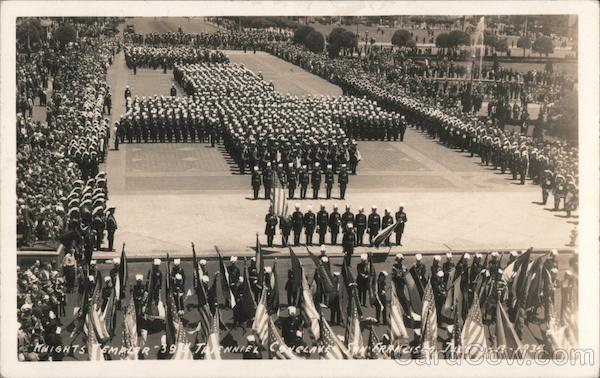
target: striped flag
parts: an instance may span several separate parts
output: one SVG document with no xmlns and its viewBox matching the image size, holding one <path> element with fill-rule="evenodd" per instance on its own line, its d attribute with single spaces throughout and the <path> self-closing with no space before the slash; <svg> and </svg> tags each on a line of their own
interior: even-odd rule
<svg viewBox="0 0 600 378">
<path fill-rule="evenodd" d="M 327 321 L 320 315 L 320 341 L 323 347 L 323 351 L 321 354 L 321 359 L 353 359 L 349 351 L 341 340 L 334 333 Z"/>
<path fill-rule="evenodd" d="M 208 337 L 212 319 L 212 314 L 210 308 L 206 291 L 204 285 L 201 281 L 201 270 L 198 265 L 196 253 L 194 244 L 192 243 L 194 274 L 194 281 L 198 304 L 198 310 L 200 317 L 197 328 L 190 333 L 193 333 L 199 332 L 199 338 L 201 342 L 205 342 Z"/>
<path fill-rule="evenodd" d="M 408 273 L 410 274 L 405 274 L 405 284 L 404 288 L 405 292 L 405 296 L 409 301 L 410 312 L 409 317 L 412 321 L 412 325 L 411 328 L 419 328 L 422 320 L 422 299 L 417 287 L 417 285 L 412 274 Z"/>
<path fill-rule="evenodd" d="M 86 318 L 86 326 L 88 331 L 87 334 L 87 345 L 88 357 L 90 361 L 101 361 L 105 360 L 104 356 L 102 352 L 102 345 L 98 342 L 92 319 L 91 314 L 88 314 Z"/>
<path fill-rule="evenodd" d="M 431 286 L 431 281 L 429 281 L 424 293 L 421 316 L 421 334 L 423 338 L 422 341 L 423 349 L 426 350 L 433 348 L 434 350 L 436 345 L 438 332 L 437 325 L 437 314 L 432 287 Z"/>
<path fill-rule="evenodd" d="M 268 334 L 268 345 L 267 349 L 271 355 L 271 359 L 288 360 L 297 360 L 301 358 L 292 351 L 285 343 L 278 331 L 276 326 L 271 318 L 267 316 Z"/>
<path fill-rule="evenodd" d="M 110 335 L 106 327 L 101 309 L 101 304 L 102 300 L 100 294 L 100 282 L 101 281 L 97 280 L 97 284 L 94 292 L 92 300 L 90 303 L 90 310 L 91 320 L 93 327 L 91 331 L 88 328 L 88 335 L 94 331 L 96 332 L 101 343 L 108 341 L 110 337 Z"/>
<path fill-rule="evenodd" d="M 360 316 L 358 312 L 358 304 L 356 300 L 351 296 L 351 315 L 347 322 L 347 327 L 346 338 L 347 346 L 351 354 L 355 358 L 365 358 L 365 349 L 363 345 L 363 341 L 361 329 L 360 324 Z M 355 289 L 353 286 L 352 288 L 353 292 Z"/>
<path fill-rule="evenodd" d="M 252 330 L 254 334 L 256 334 L 258 338 L 258 342 L 262 344 L 267 350 L 268 348 L 267 342 L 268 338 L 268 325 L 269 315 L 267 311 L 267 290 L 263 290 L 257 307 L 256 308 L 256 312 L 252 326 Z"/>
<path fill-rule="evenodd" d="M 180 317 L 176 314 L 177 317 L 174 326 L 176 332 L 175 343 L 174 341 L 175 348 L 175 352 L 170 359 L 177 360 L 192 360 L 193 356 L 190 343 L 187 338 L 184 325 L 183 324 Z"/>
<path fill-rule="evenodd" d="M 409 337 L 404 323 L 403 316 L 404 314 L 399 300 L 397 291 L 394 283 L 392 283 L 392 289 L 390 311 L 390 321 L 391 337 L 392 341 L 405 340 Z"/>
<path fill-rule="evenodd" d="M 284 187 L 283 187 L 279 178 L 277 175 L 274 175 L 273 182 L 273 187 L 271 193 L 271 206 L 275 215 L 279 217 L 283 217 L 287 215 L 288 211 L 288 206 L 287 199 Z"/>
<path fill-rule="evenodd" d="M 498 301 L 496 308 L 496 348 L 499 353 L 505 352 L 507 354 L 500 357 L 509 358 L 514 358 L 518 356 L 523 357 L 521 353 L 527 349 L 523 349 L 523 344 L 521 340 L 509 319 L 508 315 L 502 304 Z"/>
<path fill-rule="evenodd" d="M 264 258 L 262 252 L 261 246 L 258 233 L 256 233 L 256 241 L 255 256 L 257 273 L 258 279 L 257 281 L 259 286 L 262 286 L 264 281 Z"/>
<path fill-rule="evenodd" d="M 230 308 L 232 309 L 235 307 L 236 303 L 235 297 L 231 290 L 231 284 L 228 271 L 221 254 L 219 250 L 215 245 L 215 249 L 218 255 L 219 260 L 219 264 L 221 279 L 221 286 L 224 296 L 229 299 Z"/>
<path fill-rule="evenodd" d="M 220 347 L 220 312 L 217 306 L 215 309 L 215 313 L 213 317 L 213 320 L 204 355 L 205 360 L 221 360 Z"/>
<path fill-rule="evenodd" d="M 117 301 L 120 303 L 125 296 L 127 284 L 128 274 L 128 263 L 125 251 L 125 243 L 123 243 L 122 251 L 120 259 L 119 272 L 116 278 L 115 282 L 115 292 L 117 296 Z"/>
<path fill-rule="evenodd" d="M 272 270 L 269 281 L 271 281 L 265 284 L 269 285 L 267 301 L 268 309 L 269 314 L 279 314 L 279 304 L 280 306 L 279 297 L 279 289 L 277 279 L 277 259 L 276 257 L 273 263 Z"/>
<path fill-rule="evenodd" d="M 306 276 L 303 268 L 301 268 L 302 300 L 302 305 L 303 313 L 307 322 L 309 325 L 311 334 L 314 340 L 318 340 L 320 336 L 320 328 L 319 323 L 320 315 L 316 308 L 314 303 L 311 289 L 308 284 Z"/>
<path fill-rule="evenodd" d="M 377 248 L 389 237 L 390 237 L 393 232 L 395 231 L 396 227 L 400 224 L 399 222 L 395 222 L 384 229 L 373 239 L 373 245 Z"/>
<path fill-rule="evenodd" d="M 470 356 L 472 358 L 481 358 L 484 354 L 487 347 L 487 342 L 482 321 L 482 316 L 479 303 L 479 298 L 475 297 L 474 302 L 471 307 L 466 318 L 461 335 L 461 342 L 463 353 Z"/>
<path fill-rule="evenodd" d="M 139 348 L 137 333 L 137 326 L 135 308 L 134 302 L 130 300 L 125 312 L 124 321 L 122 336 L 122 343 L 125 348 L 132 349 L 126 353 L 123 359 L 132 360 L 137 360 L 137 352 Z"/>
<path fill-rule="evenodd" d="M 371 359 L 388 359 L 389 357 L 381 347 L 380 340 L 372 326 L 369 329 L 369 335 L 366 354 L 366 358 Z"/>
</svg>

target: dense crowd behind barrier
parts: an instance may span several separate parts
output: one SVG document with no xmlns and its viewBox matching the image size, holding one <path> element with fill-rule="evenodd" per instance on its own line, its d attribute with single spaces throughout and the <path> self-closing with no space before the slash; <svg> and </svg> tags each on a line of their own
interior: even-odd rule
<svg viewBox="0 0 600 378">
<path fill-rule="evenodd" d="M 147 67 L 155 69 L 159 67 L 165 69 L 172 69 L 175 64 L 190 64 L 206 62 L 217 63 L 227 63 L 229 60 L 222 51 L 203 49 L 205 48 L 194 48 L 186 46 L 168 47 L 160 47 L 138 46 L 134 45 L 125 47 L 125 57 L 126 63 L 129 68 L 138 67 Z"/>
<path fill-rule="evenodd" d="M 46 122 L 33 121 L 22 107 L 17 114 L 17 233 L 23 235 L 19 245 L 31 245 L 37 241 L 55 240 L 65 231 L 66 215 L 70 210 L 67 198 L 76 180 L 94 178 L 98 173 L 98 165 L 104 161 L 110 130 L 108 119 L 104 117 L 105 109 L 111 108 L 110 89 L 106 83 L 106 72 L 119 48 L 119 42 L 113 37 L 101 35 L 97 37 L 82 37 L 71 45 L 62 47 L 47 43 L 28 64 L 17 70 L 18 92 L 23 93 L 32 92 L 32 88 L 43 87 L 52 78 L 52 90 L 47 97 Z M 23 85 L 23 78 L 29 84 Z M 96 33 L 92 31 L 81 35 Z"/>
</svg>

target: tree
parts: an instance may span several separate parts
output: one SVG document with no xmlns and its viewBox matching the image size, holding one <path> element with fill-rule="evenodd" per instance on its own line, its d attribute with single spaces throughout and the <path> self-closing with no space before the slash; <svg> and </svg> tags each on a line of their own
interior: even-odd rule
<svg viewBox="0 0 600 378">
<path fill-rule="evenodd" d="M 307 36 L 315 29 L 309 26 L 301 26 L 295 30 L 293 37 L 293 42 L 296 44 L 303 44 Z"/>
<path fill-rule="evenodd" d="M 470 45 L 470 38 L 468 34 L 462 31 L 458 30 L 452 30 L 448 35 L 447 39 L 448 47 L 453 48 L 460 46 L 466 46 Z"/>
<path fill-rule="evenodd" d="M 488 46 L 494 48 L 498 41 L 498 37 L 494 34 L 489 32 L 485 32 L 484 35 L 484 40 L 483 42 L 485 46 Z"/>
<path fill-rule="evenodd" d="M 536 39 L 532 46 L 533 51 L 534 51 L 540 54 L 540 57 L 543 53 L 547 56 L 551 53 L 553 52 L 553 44 L 551 38 L 544 36 L 541 37 Z"/>
<path fill-rule="evenodd" d="M 355 48 L 357 46 L 358 42 L 357 36 L 354 33 L 343 28 L 336 28 L 331 31 L 328 37 L 328 49 L 330 57 L 334 58 L 337 57 L 342 49 L 346 50 Z"/>
<path fill-rule="evenodd" d="M 315 53 L 322 53 L 325 45 L 325 41 L 322 33 L 312 30 L 306 37 L 304 43 L 307 48 L 311 51 Z"/>
<path fill-rule="evenodd" d="M 43 29 L 39 20 L 34 18 L 28 18 L 16 27 L 16 37 L 18 42 L 24 46 L 34 42 L 40 41 L 44 34 Z"/>
<path fill-rule="evenodd" d="M 506 38 L 502 38 L 504 39 L 498 39 L 494 47 L 497 52 L 506 52 L 509 50 L 508 46 L 508 42 Z"/>
<path fill-rule="evenodd" d="M 523 49 L 523 56 L 525 56 L 525 50 L 531 48 L 532 44 L 530 39 L 526 36 L 521 36 L 517 41 L 517 47 Z"/>
<path fill-rule="evenodd" d="M 559 137 L 565 138 L 576 143 L 578 139 L 578 99 L 577 92 L 570 92 L 564 96 L 553 106 L 549 109 L 547 123 L 547 127 L 550 133 Z"/>
<path fill-rule="evenodd" d="M 401 47 L 414 47 L 415 45 L 414 41 L 413 41 L 409 31 L 402 29 L 403 30 L 398 30 L 394 33 L 392 37 L 391 42 L 394 46 Z"/>
<path fill-rule="evenodd" d="M 76 32 L 74 27 L 70 24 L 63 24 L 56 30 L 54 34 L 54 38 L 58 41 L 63 49 L 69 43 L 75 41 L 76 36 Z"/>
</svg>

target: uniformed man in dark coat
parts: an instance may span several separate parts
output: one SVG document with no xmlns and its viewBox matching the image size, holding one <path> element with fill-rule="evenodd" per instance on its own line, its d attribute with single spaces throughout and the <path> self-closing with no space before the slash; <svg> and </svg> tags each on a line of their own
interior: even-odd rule
<svg viewBox="0 0 600 378">
<path fill-rule="evenodd" d="M 287 247 L 289 242 L 289 237 L 291 232 L 292 226 L 292 220 L 291 215 L 287 215 L 280 218 L 279 226 L 281 231 L 282 243 L 282 247 Z"/>
<path fill-rule="evenodd" d="M 318 199 L 318 195 L 321 183 L 321 176 L 320 163 L 316 162 L 311 174 L 311 180 L 313 192 L 313 199 Z"/>
<path fill-rule="evenodd" d="M 367 217 L 364 213 L 364 208 L 361 207 L 358 214 L 356 214 L 354 222 L 354 224 L 356 231 L 356 244 L 357 246 L 361 246 L 363 245 L 363 241 L 364 233 L 367 227 Z"/>
<path fill-rule="evenodd" d="M 339 173 L 338 177 L 338 181 L 340 188 L 340 199 L 343 200 L 345 199 L 345 195 L 347 187 L 349 180 L 348 172 L 347 171 L 346 164 L 342 164 Z"/>
<path fill-rule="evenodd" d="M 170 89 L 170 96 L 175 97 L 173 96 L 177 96 L 177 92 L 176 88 L 174 84 L 173 83 Z"/>
<path fill-rule="evenodd" d="M 342 241 L 343 251 L 345 254 L 345 261 L 348 266 L 352 265 L 351 264 L 351 260 L 354 250 L 354 245 L 356 237 L 353 224 L 349 223 L 344 232 Z"/>
<path fill-rule="evenodd" d="M 147 293 L 143 281 L 143 274 L 136 274 L 135 279 L 135 283 L 132 289 L 132 295 L 134 303 L 136 315 L 136 320 L 138 335 L 142 334 L 141 333 L 141 324 L 143 313 L 143 306 L 146 299 Z"/>
<path fill-rule="evenodd" d="M 394 222 L 393 218 L 390 213 L 389 209 L 385 209 L 383 218 L 382 219 L 382 229 L 384 229 L 393 224 Z M 384 240 L 385 246 L 389 247 L 390 245 L 389 236 Z"/>
<path fill-rule="evenodd" d="M 148 293 L 149 300 L 150 300 L 155 304 L 159 302 L 160 291 L 162 287 L 162 272 L 160 268 L 161 260 L 159 259 L 154 259 L 152 268 L 148 272 L 147 277 L 146 290 Z"/>
<path fill-rule="evenodd" d="M 300 169 L 299 174 L 299 179 L 301 187 L 301 199 L 305 199 L 310 179 L 309 173 L 308 173 L 306 164 L 305 166 L 304 164 Z"/>
<path fill-rule="evenodd" d="M 333 207 L 333 211 L 329 214 L 329 228 L 331 236 L 331 243 L 332 245 L 336 245 L 337 241 L 337 236 L 340 231 L 341 221 L 341 217 L 338 211 L 338 207 L 334 203 Z"/>
<path fill-rule="evenodd" d="M 282 331 L 282 335 L 286 344 L 290 345 L 294 340 L 297 331 L 301 329 L 303 325 L 303 321 L 302 317 L 298 316 L 297 309 L 293 306 L 288 306 L 288 317 L 283 320 Z"/>
<path fill-rule="evenodd" d="M 335 179 L 334 174 L 332 167 L 332 165 L 327 165 L 327 169 L 325 173 L 325 177 L 326 197 L 327 199 L 331 199 L 331 194 Z"/>
<path fill-rule="evenodd" d="M 127 102 L 127 99 L 131 97 L 131 91 L 128 85 L 127 85 L 125 90 L 124 93 L 125 102 Z"/>
<path fill-rule="evenodd" d="M 261 177 L 258 166 L 254 166 L 252 172 L 251 183 L 253 190 L 254 200 L 258 199 L 259 192 L 261 185 Z"/>
<path fill-rule="evenodd" d="M 417 289 L 422 297 L 424 290 L 427 284 L 427 277 L 426 268 L 422 261 L 422 254 L 416 254 L 415 257 L 416 262 L 409 270 L 414 279 L 417 284 Z"/>
<path fill-rule="evenodd" d="M 320 210 L 317 214 L 316 223 L 317 221 L 317 227 L 319 235 L 319 245 L 321 245 L 325 244 L 325 236 L 327 232 L 329 219 L 329 215 L 327 211 L 325 209 L 325 205 L 321 203 Z"/>
<path fill-rule="evenodd" d="M 332 291 L 329 295 L 328 306 L 330 310 L 330 323 L 336 325 L 340 324 L 341 320 L 340 294 L 341 285 L 339 277 L 341 274 L 337 271 L 333 273 L 333 287 Z"/>
<path fill-rule="evenodd" d="M 288 166 L 287 178 L 288 192 L 288 196 L 291 200 L 294 196 L 298 181 L 298 175 L 295 168 L 294 169 L 293 163 L 289 163 Z"/>
<path fill-rule="evenodd" d="M 262 354 L 260 351 L 254 335 L 248 335 L 246 339 L 247 339 L 247 343 L 246 347 L 245 347 L 242 355 L 242 359 L 246 360 L 247 359 L 262 359 Z"/>
<path fill-rule="evenodd" d="M 443 264 L 442 266 L 442 270 L 444 274 L 444 285 L 446 285 L 449 278 L 450 273 L 455 266 L 454 262 L 452 260 L 452 253 L 447 251 L 446 256 L 446 260 Z"/>
<path fill-rule="evenodd" d="M 369 286 L 368 278 L 369 270 L 369 266 L 367 261 L 368 257 L 367 254 L 361 254 L 360 258 L 361 262 L 357 266 L 357 275 L 356 279 L 359 299 L 361 306 L 366 307 L 366 302 L 367 294 Z"/>
<path fill-rule="evenodd" d="M 403 233 L 404 233 L 405 225 L 407 222 L 407 216 L 405 212 L 404 211 L 404 204 L 399 205 L 399 210 L 395 215 L 396 223 L 398 223 L 397 227 L 395 228 L 396 238 L 396 243 L 398 246 L 402 246 L 401 241 Z"/>
<path fill-rule="evenodd" d="M 101 292 L 102 301 L 101 306 L 102 311 L 104 311 L 105 310 L 108 303 L 109 298 L 112 293 L 113 289 L 112 288 L 112 284 L 110 276 L 105 276 L 104 279 L 104 283 Z"/>
<path fill-rule="evenodd" d="M 368 216 L 367 229 L 369 236 L 369 242 L 372 247 L 373 243 L 373 240 L 378 234 L 381 228 L 381 220 L 380 216 L 377 212 L 377 207 L 372 205 L 372 213 Z"/>
<path fill-rule="evenodd" d="M 237 266 L 236 264 L 237 260 L 237 256 L 231 256 L 230 259 L 230 264 L 227 268 L 229 276 L 230 283 L 232 287 L 231 288 L 232 292 L 236 293 L 235 292 L 235 288 L 237 284 L 238 286 L 239 279 L 241 275 L 240 270 Z"/>
<path fill-rule="evenodd" d="M 265 233 L 267 236 L 267 245 L 270 247 L 274 246 L 273 245 L 273 241 L 276 230 L 276 227 L 278 223 L 278 219 L 273 212 L 273 210 L 271 206 L 268 213 L 265 217 L 265 222 L 266 224 L 265 229 Z"/>
<path fill-rule="evenodd" d="M 173 276 L 174 280 L 172 289 L 172 293 L 176 306 L 177 311 L 179 315 L 184 315 L 184 302 L 185 288 L 182 273 L 177 273 Z"/>
<path fill-rule="evenodd" d="M 549 170 L 544 170 L 543 174 L 542 175 L 542 180 L 541 184 L 542 188 L 542 199 L 543 205 L 546 205 L 547 203 L 548 198 L 549 194 L 553 187 L 553 175 L 551 171 Z"/>
<path fill-rule="evenodd" d="M 377 279 L 377 293 L 376 291 L 377 299 L 375 302 L 376 312 L 376 319 L 379 324 L 387 325 L 387 302 L 386 285 L 387 271 L 381 271 Z"/>
<path fill-rule="evenodd" d="M 395 262 L 392 267 L 392 281 L 395 285 L 397 292 L 402 299 L 403 296 L 403 290 L 405 283 L 405 275 L 408 270 L 404 264 L 404 258 L 402 254 L 397 254 L 395 257 Z"/>
<path fill-rule="evenodd" d="M 114 251 L 114 235 L 116 230 L 118 229 L 116 220 L 114 216 L 115 211 L 115 207 L 112 207 L 107 210 L 107 214 L 105 223 L 107 232 L 108 244 L 109 251 Z"/>
<path fill-rule="evenodd" d="M 341 215 L 341 219 L 343 231 L 345 231 L 347 227 L 350 223 L 354 224 L 355 219 L 354 215 L 351 211 L 351 209 L 350 205 L 346 205 L 345 210 L 345 212 Z"/>
<path fill-rule="evenodd" d="M 177 258 L 173 260 L 173 266 L 171 269 L 170 275 L 172 284 L 173 283 L 175 283 L 175 278 L 176 274 L 180 274 L 182 278 L 182 282 L 185 287 L 186 278 L 185 273 L 185 272 L 181 265 L 181 259 Z"/>
<path fill-rule="evenodd" d="M 302 232 L 303 227 L 304 217 L 301 211 L 299 210 L 300 208 L 299 204 L 296 204 L 294 213 L 292 215 L 292 226 L 294 234 L 294 246 L 298 246 L 300 243 L 300 236 Z"/>
<path fill-rule="evenodd" d="M 308 206 L 307 212 L 304 216 L 303 222 L 305 230 L 306 236 L 306 243 L 307 247 L 312 245 L 312 240 L 316 222 L 316 217 L 314 213 L 312 211 L 312 207 Z"/>
<path fill-rule="evenodd" d="M 269 162 L 268 162 L 263 172 L 264 197 L 266 199 L 270 199 L 271 190 L 273 183 L 273 171 L 271 167 L 271 163 Z"/>
</svg>

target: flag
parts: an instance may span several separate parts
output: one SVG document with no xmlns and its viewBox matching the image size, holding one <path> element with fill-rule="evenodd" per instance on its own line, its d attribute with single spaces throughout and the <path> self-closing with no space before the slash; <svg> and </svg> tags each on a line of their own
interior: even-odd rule
<svg viewBox="0 0 600 378">
<path fill-rule="evenodd" d="M 270 287 L 268 291 L 268 295 L 267 300 L 268 310 L 269 314 L 279 314 L 279 291 L 277 279 L 277 270 L 276 272 L 277 264 L 277 259 L 275 259 L 273 265 L 269 283 Z"/>
<path fill-rule="evenodd" d="M 261 243 L 260 245 L 258 233 L 256 233 L 256 243 L 255 254 L 257 274 L 257 281 L 259 286 L 262 286 L 264 282 L 264 258 L 262 252 Z"/>
<path fill-rule="evenodd" d="M 395 283 L 392 282 L 391 286 L 392 286 L 391 300 L 390 311 L 390 321 L 391 337 L 392 341 L 405 340 L 409 337 L 404 323 L 403 316 L 403 311 L 399 299 L 398 294 L 396 290 Z"/>
<path fill-rule="evenodd" d="M 282 185 L 278 175 L 274 175 L 273 180 L 273 185 L 271 193 L 271 206 L 273 210 L 273 214 L 279 217 L 283 217 L 287 215 L 288 211 L 287 197 L 285 189 Z"/>
<path fill-rule="evenodd" d="M 176 317 L 175 329 L 176 333 L 174 342 L 175 348 L 175 353 L 173 353 L 171 359 L 174 360 L 193 360 L 193 355 L 191 349 L 191 345 L 187 338 L 184 326 L 179 316 L 175 313 Z"/>
<path fill-rule="evenodd" d="M 207 360 L 221 360 L 220 347 L 220 312 L 218 308 L 215 308 L 215 312 L 205 350 L 204 359 Z"/>
<path fill-rule="evenodd" d="M 353 359 L 349 351 L 340 339 L 336 336 L 328 323 L 320 313 L 319 316 L 320 322 L 319 320 L 318 324 L 320 329 L 320 342 L 324 350 L 321 353 L 321 358 L 326 359 Z"/>
<path fill-rule="evenodd" d="M 526 294 L 524 306 L 527 311 L 535 311 L 538 307 L 542 306 L 541 299 L 542 299 L 542 295 L 544 275 L 544 270 L 549 277 L 549 272 L 543 267 L 544 256 L 540 256 L 535 259 L 528 272 L 526 280 L 527 284 L 525 290 Z"/>
<path fill-rule="evenodd" d="M 496 349 L 499 354 L 505 353 L 505 355 L 500 355 L 501 358 L 508 358 L 523 357 L 522 353 L 527 349 L 523 349 L 523 345 L 521 340 L 509 319 L 508 315 L 505 310 L 501 302 L 498 301 L 496 308 Z"/>
<path fill-rule="evenodd" d="M 405 298 L 407 298 L 410 311 L 409 317 L 412 321 L 412 328 L 419 328 L 422 317 L 422 299 L 417 288 L 415 281 L 410 271 L 409 274 L 405 274 L 405 284 L 404 289 L 405 293 Z"/>
<path fill-rule="evenodd" d="M 99 315 L 101 321 L 105 324 L 105 328 L 109 336 L 110 341 L 114 335 L 115 330 L 116 316 L 116 291 L 114 285 L 112 290 L 107 302 L 105 309 Z"/>
<path fill-rule="evenodd" d="M 526 294 L 525 290 L 527 283 L 526 279 L 527 277 L 527 272 L 529 267 L 530 255 L 532 249 L 530 248 L 513 262 L 513 268 L 516 273 L 516 282 L 512 281 L 511 292 L 512 296 L 509 309 L 510 309 L 511 320 L 515 321 L 518 306 L 522 303 Z"/>
<path fill-rule="evenodd" d="M 373 245 L 377 248 L 394 232 L 396 228 L 396 227 L 401 223 L 397 222 L 388 226 L 379 233 L 373 240 Z"/>
<path fill-rule="evenodd" d="M 469 311 L 464 323 L 461 335 L 461 342 L 463 353 L 467 354 L 472 358 L 481 358 L 484 354 L 487 347 L 487 343 L 483 326 L 481 310 L 479 304 L 479 298 L 476 297 Z"/>
<path fill-rule="evenodd" d="M 218 255 L 219 260 L 219 264 L 221 276 L 221 286 L 223 291 L 223 295 L 227 298 L 231 309 L 235 307 L 236 302 L 235 297 L 231 290 L 231 284 L 228 271 L 226 267 L 223 259 L 221 254 L 220 254 L 219 250 L 215 245 L 215 249 Z"/>
<path fill-rule="evenodd" d="M 253 333 L 257 335 L 258 341 L 260 343 L 268 350 L 269 346 L 267 345 L 268 335 L 268 325 L 269 315 L 267 311 L 267 290 L 263 290 L 261 294 L 260 300 L 256 308 L 256 312 L 252 326 Z"/>
<path fill-rule="evenodd" d="M 357 290 L 356 291 L 357 284 L 350 270 L 348 265 L 344 262 L 343 264 L 342 275 L 346 289 L 346 295 L 347 301 L 346 306 L 347 310 L 347 314 L 351 313 L 350 307 L 353 302 L 360 303 Z M 359 318 L 363 316 L 362 310 L 359 305 L 357 308 Z"/>
<path fill-rule="evenodd" d="M 293 251 L 291 247 L 288 247 L 289 252 L 291 261 L 292 279 L 292 284 L 293 292 L 297 293 L 300 292 L 303 272 L 302 265 L 299 259 Z M 299 294 L 295 300 L 294 304 L 297 304 L 300 298 Z"/>
<path fill-rule="evenodd" d="M 437 341 L 437 336 L 438 332 L 437 325 L 437 315 L 432 287 L 431 288 L 431 280 L 425 289 L 422 306 L 421 319 L 421 332 L 423 349 L 427 350 L 431 348 L 435 348 Z"/>
<path fill-rule="evenodd" d="M 244 262 L 243 281 L 240 288 L 242 294 L 240 301 L 237 305 L 239 306 L 240 316 L 240 321 L 243 322 L 253 318 L 255 314 L 257 306 L 256 305 L 250 284 L 248 276 L 249 276 L 247 267 Z"/>
<path fill-rule="evenodd" d="M 269 338 L 267 349 L 272 359 L 287 360 L 296 360 L 301 358 L 294 353 L 285 343 L 278 331 L 276 326 L 271 318 L 267 316 L 268 334 L 268 340 Z"/>
<path fill-rule="evenodd" d="M 302 290 L 302 306 L 303 312 L 305 319 L 309 325 L 311 334 L 314 340 L 318 340 L 320 336 L 320 328 L 319 323 L 320 315 L 315 306 L 313 301 L 311 288 L 308 284 L 306 276 L 303 268 L 301 268 Z"/>
<path fill-rule="evenodd" d="M 307 248 L 309 254 L 315 265 L 317 276 L 326 294 L 330 294 L 333 290 L 333 278 L 330 271 L 327 270 L 324 265 L 320 258 L 316 256 Z"/>
<path fill-rule="evenodd" d="M 102 352 L 102 345 L 98 342 L 92 319 L 91 314 L 88 314 L 86 318 L 86 327 L 88 331 L 87 334 L 87 345 L 88 357 L 90 361 L 101 361 L 105 360 L 104 356 Z"/>
<path fill-rule="evenodd" d="M 378 295 L 377 284 L 377 275 L 373 263 L 372 259 L 373 257 L 371 251 L 368 254 L 368 263 L 369 271 L 368 275 L 369 289 L 369 298 L 372 305 L 378 306 L 382 306 L 381 300 Z"/>
<path fill-rule="evenodd" d="M 91 331 L 88 327 L 88 335 L 94 331 L 97 333 L 100 343 L 103 343 L 109 340 L 110 336 L 108 331 L 106 328 L 106 324 L 102 315 L 101 308 L 101 304 L 102 300 L 100 295 L 101 275 L 99 270 L 97 274 L 96 285 L 91 302 L 89 312 L 91 316 L 91 320 L 93 327 Z"/>
<path fill-rule="evenodd" d="M 201 276 L 199 268 L 194 244 L 192 243 L 193 260 L 194 272 L 193 270 L 195 288 L 198 304 L 198 310 L 200 317 L 196 330 L 191 333 L 199 332 L 198 336 L 201 342 L 205 342 L 207 340 L 212 319 L 212 315 L 208 301 L 207 294 L 205 290 L 204 285 L 201 281 Z"/>
<path fill-rule="evenodd" d="M 365 352 L 360 324 L 360 316 L 358 312 L 358 303 L 351 295 L 350 299 L 351 303 L 351 313 L 350 317 L 347 321 L 346 328 L 347 329 L 346 336 L 346 344 L 349 350 L 351 356 L 355 358 L 365 358 Z"/>
<path fill-rule="evenodd" d="M 119 304 L 126 295 L 126 291 L 128 276 L 128 263 L 125 251 L 125 243 L 123 243 L 122 251 L 120 259 L 119 272 L 116 281 L 119 283 L 115 285 L 115 290 L 117 294 L 117 299 Z"/>
<path fill-rule="evenodd" d="M 388 355 L 383 351 L 381 347 L 381 343 L 373 327 L 369 327 L 369 334 L 367 347 L 366 354 L 366 358 L 371 359 L 388 359 Z"/>
<path fill-rule="evenodd" d="M 137 323 L 136 319 L 135 306 L 133 300 L 130 300 L 125 312 L 123 325 L 122 340 L 123 347 L 130 349 L 132 349 L 126 353 L 123 359 L 132 360 L 137 360 L 137 352 L 139 348 L 138 342 L 137 331 Z"/>
</svg>

